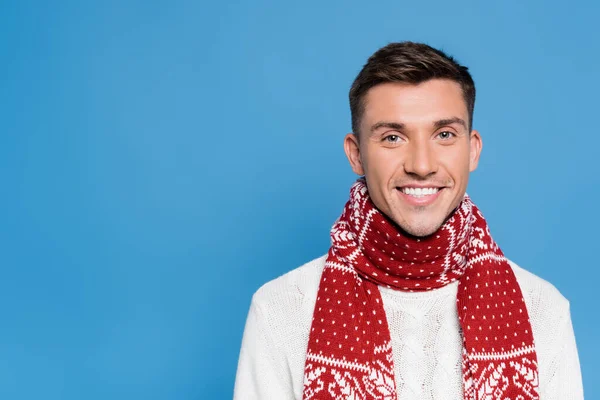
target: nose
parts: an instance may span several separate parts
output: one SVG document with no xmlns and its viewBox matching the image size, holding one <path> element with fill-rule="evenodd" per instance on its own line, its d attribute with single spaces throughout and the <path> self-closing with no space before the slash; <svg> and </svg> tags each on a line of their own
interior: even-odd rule
<svg viewBox="0 0 600 400">
<path fill-rule="evenodd" d="M 417 140 L 412 142 L 408 150 L 407 157 L 404 164 L 404 169 L 407 174 L 414 174 L 424 178 L 436 172 L 438 168 L 438 166 L 434 152 L 431 148 L 431 144 L 426 141 L 421 141 Z"/>
</svg>

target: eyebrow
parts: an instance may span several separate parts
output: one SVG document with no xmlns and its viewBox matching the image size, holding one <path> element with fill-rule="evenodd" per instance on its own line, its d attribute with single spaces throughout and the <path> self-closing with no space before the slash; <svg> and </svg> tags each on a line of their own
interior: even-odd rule
<svg viewBox="0 0 600 400">
<path fill-rule="evenodd" d="M 399 131 L 405 129 L 406 125 L 403 123 L 399 122 L 379 121 L 372 126 L 370 130 L 372 136 L 379 128 L 387 128 Z M 458 117 L 449 118 L 438 120 L 433 122 L 434 129 L 438 129 L 441 127 L 454 124 L 458 124 L 467 129 L 467 125 L 465 121 Z"/>
<path fill-rule="evenodd" d="M 405 128 L 405 124 L 396 122 L 380 121 L 376 123 L 371 127 L 371 134 L 374 134 L 375 131 L 381 128 L 387 128 L 395 130 L 402 130 Z"/>
<path fill-rule="evenodd" d="M 454 124 L 458 124 L 465 128 L 466 129 L 468 129 L 467 126 L 466 122 L 462 119 L 457 117 L 451 117 L 453 118 L 443 119 L 434 122 L 434 127 L 437 129 L 441 127 Z"/>
</svg>

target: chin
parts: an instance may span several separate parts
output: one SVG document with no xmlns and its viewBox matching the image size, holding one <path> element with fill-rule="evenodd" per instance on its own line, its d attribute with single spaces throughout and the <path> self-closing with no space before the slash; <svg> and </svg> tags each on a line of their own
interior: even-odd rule
<svg viewBox="0 0 600 400">
<path fill-rule="evenodd" d="M 435 233 L 439 228 L 439 226 L 432 227 L 430 226 L 411 226 L 403 227 L 401 226 L 402 230 L 403 230 L 407 233 L 412 236 L 421 238 L 422 237 L 426 237 L 431 235 Z"/>
<path fill-rule="evenodd" d="M 442 225 L 443 225 L 444 221 L 440 221 L 432 222 L 431 220 L 427 221 L 408 221 L 404 218 L 400 224 L 399 219 L 394 218 L 395 225 L 401 229 L 404 232 L 411 236 L 420 238 L 429 236 L 433 234 L 439 230 Z"/>
<path fill-rule="evenodd" d="M 396 199 L 390 199 L 386 203 L 384 208 L 379 208 L 383 215 L 398 228 L 403 232 L 409 236 L 420 238 L 429 236 L 437 232 L 447 220 L 451 213 L 447 213 L 442 203 L 423 207 L 407 206 Z"/>
</svg>

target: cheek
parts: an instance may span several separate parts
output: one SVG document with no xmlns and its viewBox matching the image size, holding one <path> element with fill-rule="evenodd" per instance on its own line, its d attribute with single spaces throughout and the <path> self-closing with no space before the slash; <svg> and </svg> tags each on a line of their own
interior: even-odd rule
<svg viewBox="0 0 600 400">
<path fill-rule="evenodd" d="M 449 148 L 439 153 L 440 164 L 444 166 L 446 170 L 455 181 L 459 180 L 463 180 L 469 176 L 470 161 L 468 148 L 455 149 Z"/>
<path fill-rule="evenodd" d="M 398 169 L 402 164 L 402 156 L 399 152 L 389 149 L 373 147 L 367 152 L 367 156 L 363 163 L 366 167 L 367 173 L 381 181 L 386 181 L 392 178 Z"/>
</svg>

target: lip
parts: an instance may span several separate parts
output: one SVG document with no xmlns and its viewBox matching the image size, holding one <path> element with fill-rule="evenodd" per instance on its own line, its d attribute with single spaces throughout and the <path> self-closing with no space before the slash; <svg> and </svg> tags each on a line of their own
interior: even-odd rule
<svg viewBox="0 0 600 400">
<path fill-rule="evenodd" d="M 416 206 L 426 206 L 430 205 L 435 202 L 445 188 L 438 188 L 439 190 L 434 194 L 430 195 L 426 195 L 419 198 L 409 195 L 405 194 L 400 188 L 395 188 L 402 200 L 411 205 Z M 417 188 L 430 187 L 432 186 L 416 186 L 411 185 L 406 187 L 411 187 Z"/>
</svg>

